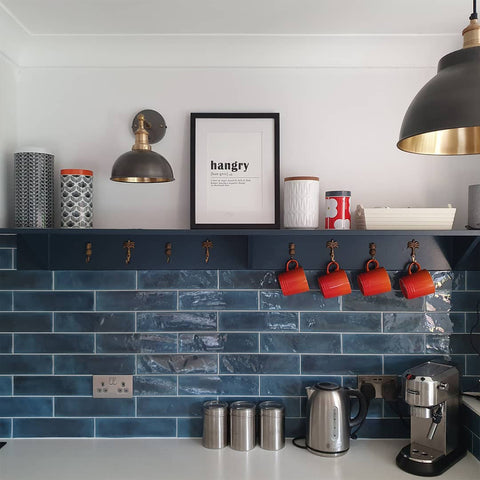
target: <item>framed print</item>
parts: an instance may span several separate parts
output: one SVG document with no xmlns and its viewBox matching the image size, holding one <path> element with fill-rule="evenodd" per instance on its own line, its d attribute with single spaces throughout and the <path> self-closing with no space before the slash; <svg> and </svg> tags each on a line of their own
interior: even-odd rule
<svg viewBox="0 0 480 480">
<path fill-rule="evenodd" d="M 279 113 L 191 113 L 191 228 L 279 228 Z"/>
</svg>

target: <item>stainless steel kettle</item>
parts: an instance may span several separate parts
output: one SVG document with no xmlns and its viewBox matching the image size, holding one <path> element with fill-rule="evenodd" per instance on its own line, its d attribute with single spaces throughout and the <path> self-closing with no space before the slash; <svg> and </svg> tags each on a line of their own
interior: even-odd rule
<svg viewBox="0 0 480 480">
<path fill-rule="evenodd" d="M 340 456 L 346 454 L 350 445 L 350 432 L 351 428 L 358 425 L 363 421 L 367 414 L 368 407 L 366 398 L 360 391 L 341 387 L 333 383 L 319 383 L 312 387 L 306 387 L 308 399 L 307 408 L 307 423 L 306 446 L 309 451 L 317 455 L 326 456 Z M 355 397 L 359 399 L 360 406 L 358 414 L 354 418 L 350 418 L 350 397 Z"/>
</svg>

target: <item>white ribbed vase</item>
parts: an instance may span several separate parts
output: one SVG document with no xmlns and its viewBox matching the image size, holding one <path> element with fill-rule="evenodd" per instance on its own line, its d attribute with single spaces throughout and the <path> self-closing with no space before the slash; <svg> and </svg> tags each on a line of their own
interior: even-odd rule
<svg viewBox="0 0 480 480">
<path fill-rule="evenodd" d="M 284 228 L 313 229 L 318 228 L 319 214 L 319 177 L 299 176 L 297 177 L 288 177 L 284 179 Z"/>
</svg>

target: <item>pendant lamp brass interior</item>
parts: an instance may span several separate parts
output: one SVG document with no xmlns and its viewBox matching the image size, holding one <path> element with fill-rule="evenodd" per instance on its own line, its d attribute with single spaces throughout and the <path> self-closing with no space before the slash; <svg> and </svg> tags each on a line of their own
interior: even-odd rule
<svg viewBox="0 0 480 480">
<path fill-rule="evenodd" d="M 159 113 L 153 110 L 143 110 L 136 115 L 132 124 L 132 129 L 135 134 L 135 143 L 130 151 L 120 156 L 115 162 L 112 168 L 111 181 L 134 183 L 150 183 L 169 182 L 174 180 L 173 172 L 171 167 L 167 160 L 161 155 L 152 151 L 150 143 L 156 143 L 164 137 L 166 130 L 166 126 L 165 121 Z"/>
<path fill-rule="evenodd" d="M 410 104 L 403 121 L 397 146 L 401 150 L 412 153 L 436 155 L 459 155 L 480 154 L 480 27 L 476 10 L 476 0 L 474 0 L 470 23 L 462 32 L 464 40 L 463 48 L 446 55 L 439 62 L 437 75 L 422 88 Z"/>
</svg>

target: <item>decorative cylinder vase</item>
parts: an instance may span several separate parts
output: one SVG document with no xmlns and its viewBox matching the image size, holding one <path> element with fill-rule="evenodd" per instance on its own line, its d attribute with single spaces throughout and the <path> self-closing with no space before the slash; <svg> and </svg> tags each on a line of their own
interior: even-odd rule
<svg viewBox="0 0 480 480">
<path fill-rule="evenodd" d="M 18 228 L 54 228 L 54 155 L 47 152 L 40 148 L 36 148 L 26 147 L 14 153 L 15 199 L 15 226 Z"/>
<path fill-rule="evenodd" d="M 299 176 L 297 177 L 288 177 L 284 179 L 284 228 L 314 229 L 318 228 L 319 206 L 319 177 Z"/>
<path fill-rule="evenodd" d="M 470 185 L 468 189 L 468 227 L 471 229 L 480 229 L 480 185 Z"/>
<path fill-rule="evenodd" d="M 61 227 L 72 228 L 93 228 L 93 172 L 90 170 L 74 169 L 65 169 L 61 171 Z"/>
<path fill-rule="evenodd" d="M 350 207 L 351 193 L 350 191 L 328 191 L 325 193 L 326 205 L 325 229 L 345 229 L 347 230 L 351 228 L 351 211 Z"/>
</svg>

